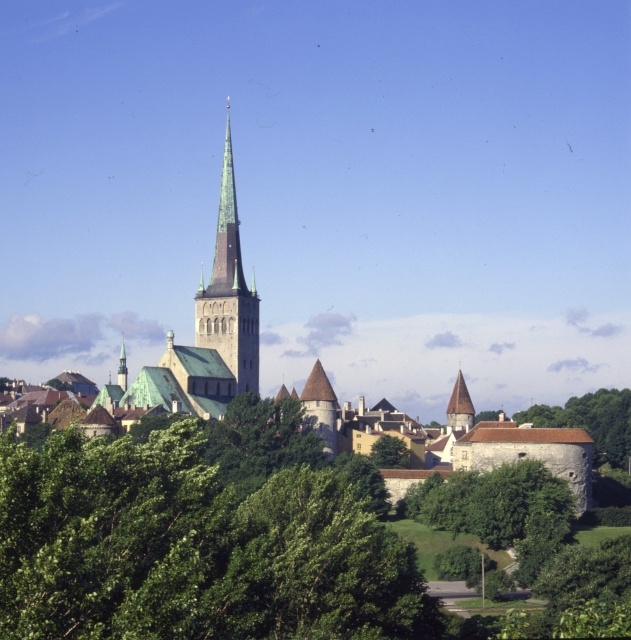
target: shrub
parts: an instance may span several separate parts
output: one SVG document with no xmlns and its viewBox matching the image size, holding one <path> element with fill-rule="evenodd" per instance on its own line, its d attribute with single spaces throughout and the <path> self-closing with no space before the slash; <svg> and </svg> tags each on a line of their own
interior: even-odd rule
<svg viewBox="0 0 631 640">
<path fill-rule="evenodd" d="M 579 523 L 588 526 L 607 526 L 616 527 L 631 526 L 631 507 L 613 507 L 598 508 L 585 512 L 579 520 Z"/>
<path fill-rule="evenodd" d="M 510 591 L 512 590 L 514 585 L 512 577 L 508 574 L 501 570 L 492 570 L 485 574 L 485 579 L 484 583 L 485 591 L 485 598 L 495 601 L 499 601 L 506 600 Z M 476 588 L 476 593 L 482 594 L 482 582 Z"/>
<path fill-rule="evenodd" d="M 437 555 L 434 563 L 434 567 L 437 572 L 439 580 L 448 580 L 452 581 L 459 580 L 471 580 L 473 577 L 481 574 L 481 555 L 478 549 L 464 545 L 455 545 L 443 553 Z M 484 553 L 484 559 L 485 571 L 493 569 L 496 564 Z"/>
</svg>

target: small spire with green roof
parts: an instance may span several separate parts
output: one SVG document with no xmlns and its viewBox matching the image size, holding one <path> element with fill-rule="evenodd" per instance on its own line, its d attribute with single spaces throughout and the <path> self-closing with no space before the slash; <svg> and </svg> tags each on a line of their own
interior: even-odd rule
<svg viewBox="0 0 631 640">
<path fill-rule="evenodd" d="M 203 262 L 201 263 L 200 280 L 198 290 L 198 292 L 202 292 L 205 290 L 203 272 Z"/>
</svg>

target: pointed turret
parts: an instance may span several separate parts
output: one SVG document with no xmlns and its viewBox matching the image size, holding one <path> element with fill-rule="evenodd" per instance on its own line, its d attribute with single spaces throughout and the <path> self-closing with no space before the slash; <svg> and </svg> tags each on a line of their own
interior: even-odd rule
<svg viewBox="0 0 631 640">
<path fill-rule="evenodd" d="M 300 399 L 305 410 L 305 416 L 312 419 L 317 431 L 324 441 L 324 451 L 331 456 L 337 455 L 337 411 L 339 407 L 336 395 L 325 372 L 319 359 L 315 364 L 302 392 Z"/>
<path fill-rule="evenodd" d="M 307 381 L 300 397 L 300 401 L 329 401 L 337 404 L 337 398 L 328 378 L 319 359 L 318 358 Z"/>
<path fill-rule="evenodd" d="M 126 363 L 126 352 L 125 348 L 124 339 L 123 339 L 121 347 L 119 359 L 118 378 L 118 385 L 125 391 L 127 390 L 128 376 L 128 369 Z"/>
<path fill-rule="evenodd" d="M 233 162 L 230 122 L 230 108 L 228 104 L 228 110 L 219 207 L 214 262 L 210 283 L 206 291 L 210 294 L 226 295 L 236 290 L 243 294 L 247 294 L 248 290 L 242 269 L 241 250 L 239 232 L 239 224 Z"/>
<path fill-rule="evenodd" d="M 275 403 L 279 403 L 282 400 L 290 397 L 289 391 L 288 390 L 284 383 L 283 383 L 277 394 L 275 398 Z"/>
<path fill-rule="evenodd" d="M 461 370 L 459 370 L 455 385 L 447 408 L 447 426 L 453 429 L 459 429 L 464 428 L 467 430 L 473 426 L 473 422 L 475 415 L 475 410 L 470 396 Z"/>
</svg>

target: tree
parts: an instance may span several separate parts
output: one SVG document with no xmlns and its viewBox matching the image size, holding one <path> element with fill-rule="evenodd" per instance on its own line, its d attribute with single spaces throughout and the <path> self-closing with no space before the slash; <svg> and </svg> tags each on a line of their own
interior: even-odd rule
<svg viewBox="0 0 631 640">
<path fill-rule="evenodd" d="M 272 474 L 282 469 L 305 463 L 314 468 L 320 468 L 330 463 L 323 452 L 323 440 L 304 420 L 304 411 L 300 402 L 291 398 L 283 399 L 278 406 L 270 399 L 262 399 L 256 394 L 249 392 L 238 396 L 230 403 L 223 421 L 211 420 L 203 426 L 207 441 L 205 458 L 208 463 L 219 465 L 219 480 L 223 486 L 234 485 L 240 499 L 259 489 Z"/>
<path fill-rule="evenodd" d="M 568 523 L 574 519 L 574 498 L 566 482 L 553 476 L 539 460 L 522 460 L 510 465 L 506 464 L 488 473 L 481 476 L 470 498 L 470 504 L 475 506 L 469 510 L 469 532 L 477 534 L 483 542 L 496 549 L 512 546 L 516 541 L 526 537 L 526 523 L 531 509 L 558 514 L 560 518 Z"/>
<path fill-rule="evenodd" d="M 10 390 L 12 382 L 12 380 L 6 377 L 0 377 L 0 393 L 4 393 Z"/>
<path fill-rule="evenodd" d="M 504 411 L 500 409 L 495 411 L 489 410 L 479 412 L 475 417 L 475 423 L 486 421 L 498 421 L 500 414 Z"/>
<path fill-rule="evenodd" d="M 391 508 L 387 500 L 389 495 L 385 485 L 385 481 L 378 468 L 368 456 L 344 453 L 335 458 L 334 466 L 342 476 L 344 482 L 354 488 L 358 500 L 365 502 L 367 509 L 381 519 L 385 518 Z"/>
<path fill-rule="evenodd" d="M 426 498 L 434 488 L 444 483 L 444 480 L 440 473 L 435 472 L 423 482 L 418 482 L 409 486 L 403 499 L 403 504 L 401 508 L 402 514 L 405 518 L 415 519 L 420 516 L 422 508 Z"/>
<path fill-rule="evenodd" d="M 464 545 L 455 545 L 444 552 L 436 555 L 434 565 L 438 575 L 438 580 L 448 580 L 450 581 L 461 580 L 469 581 L 474 578 L 474 585 L 478 582 L 477 576 L 481 575 L 482 563 L 482 556 L 484 560 L 485 571 L 489 571 L 495 568 L 496 564 L 487 554 L 483 554 L 476 548 Z"/>
<path fill-rule="evenodd" d="M 48 438 L 54 430 L 54 427 L 47 423 L 43 422 L 36 424 L 30 425 L 20 437 L 20 440 L 30 447 L 39 450 L 41 449 Z"/>
<path fill-rule="evenodd" d="M 370 456 L 375 465 L 380 469 L 406 469 L 410 468 L 410 451 L 403 440 L 397 437 L 385 435 L 377 440 L 373 445 Z"/>
<path fill-rule="evenodd" d="M 581 601 L 588 601 L 594 599 L 606 601 L 613 601 L 631 594 L 631 534 L 604 541 L 597 547 L 569 546 L 552 558 L 542 570 L 532 588 L 534 595 L 548 600 L 547 611 L 549 617 L 556 620 L 561 612 Z"/>
<path fill-rule="evenodd" d="M 236 545 L 231 555 L 226 580 L 211 587 L 212 616 L 220 626 L 216 632 L 218 637 L 377 638 L 416 638 L 425 635 L 440 636 L 441 628 L 436 601 L 427 597 L 423 580 L 416 567 L 413 551 L 363 509 L 352 490 L 333 469 L 313 471 L 304 466 L 283 471 L 274 476 L 258 491 L 241 504 L 236 515 Z"/>
</svg>

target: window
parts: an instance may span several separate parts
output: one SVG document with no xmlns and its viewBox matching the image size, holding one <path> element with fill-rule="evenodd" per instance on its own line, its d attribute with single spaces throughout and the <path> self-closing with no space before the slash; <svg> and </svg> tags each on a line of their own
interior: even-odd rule
<svg viewBox="0 0 631 640">
<path fill-rule="evenodd" d="M 519 453 L 518 454 L 518 458 L 522 458 L 526 457 L 527 454 L 525 452 L 521 452 Z"/>
<path fill-rule="evenodd" d="M 462 459 L 464 460 L 468 458 L 468 453 L 467 451 L 463 451 L 462 454 Z"/>
<path fill-rule="evenodd" d="M 356 448 L 358 451 L 361 450 L 361 443 L 358 443 L 356 446 Z"/>
<path fill-rule="evenodd" d="M 574 477 L 574 472 L 572 471 L 570 471 L 568 475 L 569 475 L 570 478 Z"/>
<path fill-rule="evenodd" d="M 463 472 L 464 471 L 468 471 L 468 467 L 466 465 L 462 467 Z"/>
</svg>

